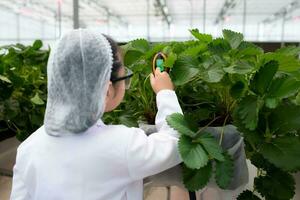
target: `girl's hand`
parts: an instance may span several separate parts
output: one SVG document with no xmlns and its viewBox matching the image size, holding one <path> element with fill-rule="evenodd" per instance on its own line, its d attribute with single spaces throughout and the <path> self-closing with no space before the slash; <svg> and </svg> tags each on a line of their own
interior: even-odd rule
<svg viewBox="0 0 300 200">
<path fill-rule="evenodd" d="M 174 86 L 172 81 L 168 73 L 164 71 L 165 72 L 160 72 L 159 68 L 156 68 L 155 73 L 155 75 L 154 76 L 151 72 L 150 79 L 150 83 L 154 92 L 157 94 L 160 91 L 166 89 L 170 90 L 174 90 Z"/>
</svg>

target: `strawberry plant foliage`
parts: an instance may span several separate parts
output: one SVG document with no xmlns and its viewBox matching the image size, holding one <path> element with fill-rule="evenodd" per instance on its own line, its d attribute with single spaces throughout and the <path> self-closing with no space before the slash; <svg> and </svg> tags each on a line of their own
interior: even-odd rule
<svg viewBox="0 0 300 200">
<path fill-rule="evenodd" d="M 300 169 L 299 155 L 300 151 L 299 137 L 300 123 L 300 94 L 300 74 L 299 47 L 285 47 L 271 53 L 266 53 L 259 47 L 249 42 L 244 41 L 243 35 L 229 30 L 223 30 L 223 37 L 214 39 L 211 35 L 201 33 L 196 29 L 190 30 L 194 40 L 180 42 L 150 43 L 145 40 L 134 40 L 124 46 L 128 53 L 124 53 L 125 62 L 135 73 L 132 88 L 126 96 L 126 104 L 122 105 L 118 114 L 123 116 L 127 112 L 134 113 L 128 117 L 133 121 L 141 120 L 153 124 L 156 111 L 153 94 L 147 77 L 151 71 L 152 59 L 156 52 L 163 52 L 169 57 L 166 63 L 171 69 L 170 75 L 175 84 L 178 98 L 184 111 L 184 115 L 176 114 L 169 116 L 167 120 L 169 125 L 178 131 L 180 135 L 179 146 L 179 151 L 183 159 L 184 165 L 183 181 L 189 190 L 197 190 L 204 187 L 213 176 L 220 188 L 226 188 L 230 182 L 232 175 L 232 161 L 224 149 L 219 146 L 217 141 L 208 133 L 203 132 L 200 127 L 211 126 L 223 126 L 227 124 L 234 124 L 244 138 L 246 155 L 263 175 L 267 171 L 266 165 L 277 169 L 277 171 L 268 170 L 268 177 L 258 178 L 255 185 L 255 192 L 246 191 L 237 199 L 260 199 L 256 192 L 266 199 L 291 199 L 293 195 L 293 178 L 288 175 Z M 288 177 L 285 189 L 276 190 L 276 198 L 263 188 L 264 184 L 276 183 L 284 173 Z M 264 160 L 264 166 L 251 157 L 258 155 Z M 133 110 L 127 111 L 128 103 L 134 105 Z M 109 122 L 120 123 L 117 119 Z M 136 52 L 135 56 L 131 55 L 130 51 Z M 140 96 L 142 100 L 134 96 Z"/>
<path fill-rule="evenodd" d="M 174 82 L 179 100 L 185 115 L 173 114 L 167 118 L 168 124 L 179 132 L 180 136 L 179 145 L 179 151 L 183 159 L 183 180 L 186 187 L 192 191 L 205 187 L 210 180 L 214 180 L 221 188 L 227 188 L 231 181 L 233 170 L 233 161 L 226 151 L 217 144 L 223 141 L 218 141 L 209 133 L 203 131 L 200 127 L 215 126 L 223 126 L 227 124 L 234 124 L 244 138 L 246 155 L 258 169 L 259 173 L 252 192 L 248 190 L 238 196 L 238 200 L 257 199 L 261 198 L 274 200 L 291 199 L 294 194 L 294 181 L 291 173 L 299 171 L 300 167 L 300 140 L 299 136 L 300 124 L 300 74 L 299 47 L 285 47 L 270 53 L 265 53 L 262 49 L 251 43 L 243 40 L 243 35 L 229 30 L 223 30 L 223 37 L 214 39 L 211 35 L 200 33 L 197 29 L 189 30 L 195 39 L 189 41 L 175 42 L 151 43 L 144 39 L 134 40 L 122 46 L 124 59 L 124 64 L 134 72 L 131 89 L 127 91 L 123 103 L 114 111 L 106 114 L 103 119 L 107 123 L 124 124 L 130 126 L 137 126 L 139 121 L 144 121 L 150 124 L 154 124 L 156 111 L 155 96 L 149 83 L 153 57 L 158 51 L 167 54 L 166 66 L 171 68 L 170 76 Z M 42 124 L 46 101 L 46 67 L 49 51 L 41 49 L 43 43 L 39 40 L 28 46 L 19 44 L 0 47 L 0 135 L 9 132 L 17 134 L 18 139 L 23 140 Z"/>
<path fill-rule="evenodd" d="M 19 140 L 24 140 L 33 132 L 42 125 L 45 107 L 46 97 L 46 88 L 47 84 L 46 77 L 46 66 L 49 53 L 49 50 L 41 49 L 43 45 L 42 41 L 38 40 L 28 47 L 20 44 L 4 46 L 0 47 L 0 140 L 12 135 L 16 135 Z"/>
</svg>

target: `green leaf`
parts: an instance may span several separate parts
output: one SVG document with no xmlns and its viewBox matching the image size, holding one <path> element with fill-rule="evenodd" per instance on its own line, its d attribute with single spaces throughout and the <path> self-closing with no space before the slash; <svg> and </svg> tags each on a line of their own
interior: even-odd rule
<svg viewBox="0 0 300 200">
<path fill-rule="evenodd" d="M 276 53 L 287 55 L 294 56 L 299 56 L 300 52 L 300 47 L 294 46 L 286 46 L 288 47 L 283 47 L 277 50 L 276 49 Z"/>
<path fill-rule="evenodd" d="M 216 161 L 216 169 L 215 176 L 216 182 L 220 188 L 225 189 L 228 187 L 232 180 L 234 169 L 234 165 L 233 160 L 229 154 L 228 153 L 224 153 L 224 156 L 225 160 L 223 161 Z"/>
<path fill-rule="evenodd" d="M 210 83 L 216 83 L 221 81 L 225 73 L 223 69 L 222 68 L 222 64 L 221 66 L 218 62 L 211 65 L 210 65 L 208 69 L 202 69 L 200 74 L 203 80 Z"/>
<path fill-rule="evenodd" d="M 189 47 L 191 48 L 188 48 L 182 52 L 181 51 L 180 56 L 191 56 L 198 57 L 199 55 L 200 54 L 206 51 L 207 49 L 207 45 L 205 44 L 198 44 L 200 45 Z"/>
<path fill-rule="evenodd" d="M 300 129 L 300 106 L 295 105 L 291 104 L 283 104 L 274 109 L 270 114 L 269 119 L 268 117 L 270 130 L 274 134 L 278 134 L 283 135 L 289 133 L 290 131 L 294 131 Z"/>
<path fill-rule="evenodd" d="M 300 92 L 299 92 L 296 97 L 295 101 L 297 105 L 300 105 Z"/>
<path fill-rule="evenodd" d="M 260 152 L 268 161 L 272 163 L 279 168 L 280 168 L 286 171 L 290 171 L 299 170 L 300 168 L 300 141 L 299 137 L 285 136 L 287 137 L 281 137 L 273 139 L 272 139 L 271 143 L 266 143 L 262 144 L 260 151 Z"/>
<path fill-rule="evenodd" d="M 245 83 L 242 81 L 238 81 L 231 87 L 230 92 L 230 94 L 232 97 L 237 99 L 243 97 L 247 89 L 246 83 Z"/>
<path fill-rule="evenodd" d="M 211 177 L 212 173 L 212 166 L 211 162 L 208 162 L 207 165 L 199 169 L 190 169 L 185 166 L 183 166 L 183 172 L 182 170 L 183 176 L 183 182 L 186 188 L 190 191 L 196 191 L 205 187 L 209 181 Z"/>
<path fill-rule="evenodd" d="M 223 30 L 223 34 L 224 38 L 228 41 L 233 49 L 235 49 L 240 45 L 243 40 L 243 35 L 240 33 L 234 32 L 230 30 L 225 30 L 227 29 Z"/>
<path fill-rule="evenodd" d="M 193 137 L 197 134 L 191 130 L 188 123 L 185 119 L 184 115 L 183 115 L 179 113 L 174 113 L 168 116 L 167 116 L 166 120 L 169 126 L 173 128 L 179 132 L 180 134 L 185 135 L 191 137 Z"/>
<path fill-rule="evenodd" d="M 300 69 L 300 63 L 299 59 L 293 56 L 280 53 L 267 53 L 263 55 L 262 58 L 264 62 L 265 63 L 266 63 L 272 60 L 276 61 L 279 63 L 279 67 L 278 69 L 279 71 L 288 72 L 294 72 Z"/>
<path fill-rule="evenodd" d="M 34 97 L 30 99 L 31 101 L 32 102 L 37 105 L 43 105 L 44 103 L 44 101 L 40 98 L 38 93 L 36 93 Z"/>
<path fill-rule="evenodd" d="M 263 54 L 264 50 L 259 47 L 254 44 L 249 42 L 244 41 L 242 42 L 241 43 L 238 48 L 238 52 L 237 54 L 239 58 L 241 58 L 251 56 L 257 56 Z"/>
<path fill-rule="evenodd" d="M 204 132 L 205 133 L 201 133 L 199 137 L 197 139 L 203 146 L 206 151 L 210 156 L 211 157 L 220 161 L 224 161 L 225 159 L 222 153 L 224 152 L 220 146 L 217 141 L 210 133 Z"/>
<path fill-rule="evenodd" d="M 136 51 L 130 50 L 128 51 L 127 52 L 124 57 L 124 64 L 127 66 L 129 66 L 138 60 L 138 59 L 144 54 L 139 51 Z"/>
<path fill-rule="evenodd" d="M 199 71 L 199 69 L 197 69 L 199 63 L 198 62 L 196 58 L 189 56 L 181 56 L 183 57 L 179 57 L 176 62 L 172 69 L 171 73 L 172 79 L 175 85 L 179 86 L 185 84 L 190 81 L 191 81 L 191 79 L 197 75 Z"/>
<path fill-rule="evenodd" d="M 193 139 L 187 136 L 183 135 L 180 136 L 179 145 L 179 151 L 184 163 L 190 168 L 193 169 L 199 169 L 204 166 L 208 163 L 208 157 L 202 146 L 200 144 L 193 142 Z"/>
<path fill-rule="evenodd" d="M 300 81 L 292 77 L 281 77 L 273 80 L 269 89 L 268 96 L 275 98 L 281 99 L 289 97 L 296 94 L 299 91 L 300 87 Z"/>
<path fill-rule="evenodd" d="M 175 53 L 171 52 L 168 56 L 166 60 L 165 61 L 165 66 L 171 68 L 172 68 L 174 64 L 177 59 L 177 55 Z"/>
<path fill-rule="evenodd" d="M 262 200 L 257 196 L 251 191 L 247 190 L 246 190 L 244 191 L 238 196 L 237 200 Z"/>
<path fill-rule="evenodd" d="M 279 103 L 280 102 L 278 98 L 267 98 L 266 97 L 265 102 L 266 107 L 273 109 L 276 108 Z"/>
<path fill-rule="evenodd" d="M 190 30 L 191 34 L 197 39 L 200 41 L 208 43 L 212 41 L 212 36 L 208 34 L 206 34 L 200 33 L 198 29 L 194 29 Z"/>
<path fill-rule="evenodd" d="M 250 63 L 246 61 L 239 61 L 234 64 L 228 67 L 224 68 L 224 71 L 231 74 L 247 74 L 253 71 L 254 70 L 254 66 Z"/>
<path fill-rule="evenodd" d="M 140 51 L 138 52 L 146 53 L 150 48 L 148 41 L 144 39 L 135 39 L 137 40 L 130 41 L 131 46 L 131 50 Z"/>
<path fill-rule="evenodd" d="M 245 97 L 241 100 L 241 101 L 236 108 L 235 112 L 237 112 L 237 114 L 242 123 L 244 124 L 247 129 L 251 130 L 255 130 L 256 126 L 257 128 L 258 119 L 258 115 L 261 108 L 263 104 L 263 100 L 262 102 L 258 97 L 249 95 Z"/>
<path fill-rule="evenodd" d="M 6 76 L 0 75 L 0 80 L 8 83 L 12 83 Z"/>
<path fill-rule="evenodd" d="M 212 42 L 211 41 L 208 45 L 209 52 L 210 50 L 212 54 L 221 55 L 228 52 L 231 48 L 230 49 L 230 44 L 225 40 L 221 38 L 216 38 L 218 39 L 214 39 Z"/>
<path fill-rule="evenodd" d="M 251 87 L 252 87 L 254 91 L 261 95 L 264 95 L 267 91 L 272 81 L 272 80 L 276 73 L 278 69 L 278 63 L 275 61 L 270 61 L 260 68 L 258 72 L 255 75 L 251 83 Z"/>
<path fill-rule="evenodd" d="M 254 180 L 254 184 L 257 191 L 264 197 L 268 200 L 288 200 L 292 199 L 295 193 L 294 191 L 295 189 L 295 182 L 292 176 L 288 173 L 284 172 L 280 170 L 274 170 L 270 173 L 267 173 L 266 176 L 260 176 L 255 178 Z"/>
<path fill-rule="evenodd" d="M 42 41 L 40 40 L 36 40 L 33 44 L 33 49 L 36 50 L 40 49 L 43 45 Z"/>
</svg>

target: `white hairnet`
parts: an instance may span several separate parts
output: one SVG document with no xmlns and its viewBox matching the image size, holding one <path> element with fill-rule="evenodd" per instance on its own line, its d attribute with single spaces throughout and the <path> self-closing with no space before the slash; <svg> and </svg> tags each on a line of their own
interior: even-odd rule
<svg viewBox="0 0 300 200">
<path fill-rule="evenodd" d="M 46 131 L 49 135 L 57 136 L 70 133 L 78 133 L 83 132 L 96 123 L 103 115 L 105 107 L 105 99 L 108 88 L 113 60 L 111 46 L 105 37 L 101 34 L 91 30 L 85 29 L 78 29 L 65 34 L 58 42 L 55 48 L 51 51 L 47 67 L 48 87 L 48 96 L 44 123 Z"/>
</svg>

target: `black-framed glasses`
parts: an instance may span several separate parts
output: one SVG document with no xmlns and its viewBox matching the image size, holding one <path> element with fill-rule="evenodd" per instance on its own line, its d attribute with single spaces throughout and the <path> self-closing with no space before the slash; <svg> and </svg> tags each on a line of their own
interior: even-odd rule
<svg viewBox="0 0 300 200">
<path fill-rule="evenodd" d="M 125 67 L 125 73 L 126 75 L 122 77 L 118 77 L 114 79 L 110 80 L 114 83 L 122 80 L 125 80 L 125 88 L 128 89 L 130 88 L 131 80 L 132 75 L 133 77 L 133 73 L 129 68 Z"/>
</svg>

